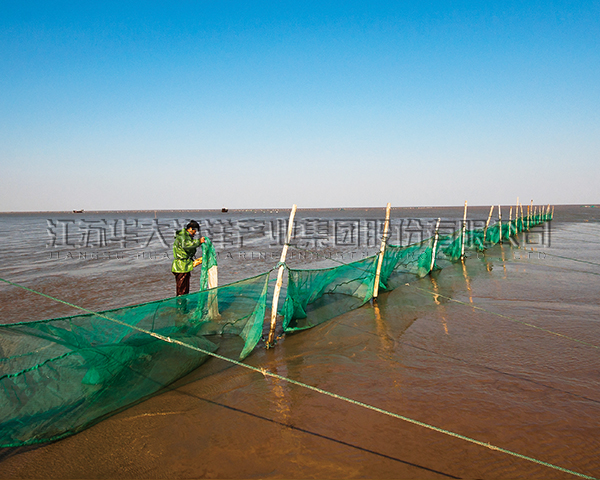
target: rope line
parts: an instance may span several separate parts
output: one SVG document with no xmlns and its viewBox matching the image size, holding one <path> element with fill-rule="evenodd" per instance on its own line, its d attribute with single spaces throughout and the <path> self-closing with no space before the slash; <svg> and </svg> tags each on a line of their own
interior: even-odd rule
<svg viewBox="0 0 600 480">
<path fill-rule="evenodd" d="M 599 266 L 600 266 L 600 264 L 598 263 L 573 258 L 554 254 L 549 253 L 542 251 L 539 252 L 549 256 L 550 256 L 573 261 L 592 265 Z"/>
<path fill-rule="evenodd" d="M 542 327 L 510 317 L 510 316 L 491 311 L 476 305 L 458 300 L 452 298 L 429 290 L 406 283 L 405 285 L 430 294 L 434 296 L 437 296 L 462 305 L 475 309 L 483 311 L 490 314 L 504 318 L 520 324 L 534 328 L 545 332 L 563 338 L 588 346 L 598 349 L 600 349 L 600 346 L 583 341 Z"/>
<path fill-rule="evenodd" d="M 395 413 L 331 392 L 322 389 L 299 381 L 273 373 L 262 367 L 255 367 L 183 342 L 166 336 L 137 327 L 107 316 L 54 297 L 16 283 L 0 278 L 0 281 L 69 306 L 97 316 L 118 324 L 128 327 L 166 342 L 176 344 L 253 371 L 262 374 L 265 378 L 269 377 L 296 385 L 333 398 L 385 415 L 440 433 L 478 445 L 491 450 L 496 451 L 582 478 L 593 480 L 600 480 L 600 479 L 521 454 L 478 440 Z"/>
<path fill-rule="evenodd" d="M 293 244 L 292 243 L 291 247 L 299 251 L 314 254 L 318 257 L 321 256 L 324 260 L 328 260 L 339 263 L 341 267 L 342 266 L 349 266 L 361 272 L 366 273 L 370 271 L 368 268 L 364 268 L 364 269 L 352 264 L 366 259 L 377 256 L 380 252 L 374 253 L 374 254 L 352 262 L 348 263 L 342 261 L 334 258 L 330 255 L 328 258 L 326 255 L 314 250 L 305 249 Z M 296 271 L 305 269 L 297 269 L 290 267 L 286 262 L 285 265 L 289 270 L 294 270 Z M 316 270 L 329 270 L 337 267 L 323 267 L 325 268 L 313 269 Z M 344 253 L 342 251 L 342 256 Z"/>
<path fill-rule="evenodd" d="M 571 229 L 564 226 L 564 224 L 560 225 L 559 223 L 558 229 L 559 227 L 559 232 L 565 231 L 575 233 L 581 235 L 585 235 L 592 236 L 598 238 L 600 238 L 600 233 L 596 233 L 580 231 Z M 588 223 L 587 226 L 589 227 L 591 224 Z"/>
<path fill-rule="evenodd" d="M 386 333 L 386 338 L 391 340 L 398 344 L 422 351 L 432 355 L 438 356 L 458 362 L 460 362 L 471 368 L 478 368 L 488 370 L 499 374 L 505 376 L 516 378 L 522 381 L 535 384 L 553 390 L 591 402 L 600 404 L 600 400 L 595 399 L 574 393 L 567 390 L 563 390 L 523 376 L 503 371 L 497 368 L 490 367 L 483 364 L 475 363 L 469 360 L 463 358 L 457 357 L 433 350 L 404 341 L 397 340 Z M 365 334 L 381 338 L 379 334 L 365 330 L 354 325 L 351 325 L 338 321 L 337 325 L 359 331 Z"/>
<path fill-rule="evenodd" d="M 498 258 L 502 265 L 506 265 L 511 263 L 516 263 L 524 265 L 535 266 L 542 266 L 546 268 L 552 268 L 570 272 L 573 272 L 593 275 L 600 276 L 600 273 L 596 272 L 588 271 L 577 270 L 572 268 L 562 267 L 558 266 L 532 262 L 527 259 L 510 259 L 510 263 L 505 260 L 504 261 L 500 258 Z"/>
</svg>

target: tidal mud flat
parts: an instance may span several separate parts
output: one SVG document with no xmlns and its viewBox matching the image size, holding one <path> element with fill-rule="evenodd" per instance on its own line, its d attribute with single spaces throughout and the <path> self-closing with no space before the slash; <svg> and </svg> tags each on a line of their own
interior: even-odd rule
<svg viewBox="0 0 600 480">
<path fill-rule="evenodd" d="M 455 265 L 381 295 L 378 300 L 307 331 L 284 337 L 273 350 L 256 349 L 245 362 L 341 396 L 591 476 L 600 476 L 597 417 L 600 409 L 598 348 L 600 344 L 598 290 L 600 228 L 594 208 L 557 207 L 548 244 L 519 248 L 509 244 L 498 246 Z M 7 478 L 242 478 L 259 477 L 282 478 L 566 478 L 570 475 L 445 435 L 331 396 L 321 394 L 212 358 L 205 365 L 151 398 L 117 414 L 80 433 L 51 444 L 1 451 L 0 476 Z M 20 263 L 9 272 L 6 261 L 2 271 L 60 298 L 97 310 L 173 295 L 167 260 L 148 263 L 108 258 L 95 264 L 88 259 L 59 262 L 47 258 L 44 265 Z M 2 287 L 2 321 L 36 315 L 46 318 L 67 314 L 61 308 Z M 219 267 L 223 278 L 233 280 L 266 270 L 266 255 L 254 261 L 236 262 L 224 258 Z M 370 219 L 373 213 L 317 211 L 305 216 L 312 219 Z M 460 218 L 461 211 L 418 209 L 419 218 Z M 253 251 L 278 251 L 277 241 L 259 237 L 250 243 Z M 45 253 L 38 239 L 15 253 L 24 257 Z M 325 249 L 314 237 L 304 251 Z M 47 244 L 47 219 L 42 218 L 39 229 Z M 348 254 L 364 245 L 350 245 L 336 250 Z M 326 260 L 315 258 L 315 266 Z"/>
</svg>

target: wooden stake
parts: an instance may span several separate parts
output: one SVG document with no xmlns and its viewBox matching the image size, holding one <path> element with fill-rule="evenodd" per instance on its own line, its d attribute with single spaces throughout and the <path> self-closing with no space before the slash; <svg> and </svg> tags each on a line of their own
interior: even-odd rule
<svg viewBox="0 0 600 480">
<path fill-rule="evenodd" d="M 461 248 L 461 259 L 464 259 L 465 243 L 466 224 L 467 210 L 467 201 L 465 201 L 464 210 L 463 223 L 462 227 Z"/>
<path fill-rule="evenodd" d="M 485 241 L 488 227 L 490 222 L 493 211 L 494 206 L 492 205 L 490 208 L 490 210 L 486 224 L 484 229 L 483 242 L 485 246 Z"/>
<path fill-rule="evenodd" d="M 509 212 L 509 229 L 508 236 L 511 237 L 512 235 L 512 214 L 513 208 L 511 205 Z"/>
<path fill-rule="evenodd" d="M 525 219 L 524 214 L 523 205 L 521 202 L 520 206 L 521 212 L 521 216 L 522 230 L 525 230 L 525 225 L 524 223 Z"/>
<path fill-rule="evenodd" d="M 274 291 L 272 305 L 270 329 L 267 346 L 273 346 L 276 325 L 277 313 L 277 309 L 279 297 L 283 279 L 283 275 L 285 267 L 284 264 L 286 257 L 293 230 L 294 220 L 297 207 L 295 203 L 291 211 L 289 220 L 287 236 L 280 259 L 280 267 L 279 265 L 277 280 Z"/>
<path fill-rule="evenodd" d="M 384 225 L 384 230 L 381 243 L 377 266 L 373 291 L 373 298 L 377 298 L 378 294 L 379 286 L 380 274 L 387 241 L 389 226 L 391 204 L 387 202 L 386 211 L 386 215 Z"/>
<path fill-rule="evenodd" d="M 499 223 L 499 243 L 502 243 L 502 220 L 501 211 L 501 207 L 502 206 L 498 205 Z"/>
<path fill-rule="evenodd" d="M 209 293 L 209 301 L 208 299 L 209 306 L 208 315 L 210 319 L 216 319 L 220 318 L 219 310 L 218 305 L 218 295 L 216 290 L 211 290 Z M 213 289 L 218 287 L 218 269 L 217 264 L 208 269 L 208 289 Z"/>
<path fill-rule="evenodd" d="M 528 231 L 531 226 L 532 221 L 531 223 L 533 212 L 533 200 L 531 200 L 530 207 L 528 213 Z"/>
<path fill-rule="evenodd" d="M 430 275 L 433 270 L 435 263 L 436 254 L 438 239 L 439 234 L 439 230 L 440 218 L 438 218 L 437 221 L 435 231 L 433 244 L 432 251 L 432 258 L 430 266 L 430 272 L 429 270 Z"/>
</svg>

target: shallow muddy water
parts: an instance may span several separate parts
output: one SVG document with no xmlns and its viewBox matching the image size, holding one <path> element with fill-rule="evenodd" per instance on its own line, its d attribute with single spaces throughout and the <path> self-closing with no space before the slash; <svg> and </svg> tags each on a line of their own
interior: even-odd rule
<svg viewBox="0 0 600 480">
<path fill-rule="evenodd" d="M 500 245 L 420 279 L 415 278 L 374 301 L 314 328 L 282 338 L 274 349 L 257 348 L 245 362 L 348 399 L 588 475 L 600 477 L 600 237 L 599 208 L 558 207 L 546 239 Z M 431 430 L 358 405 L 212 358 L 204 365 L 155 396 L 110 417 L 80 433 L 51 444 L 0 450 L 0 478 L 574 478 L 569 474 Z M 174 288 L 169 259 L 159 256 L 167 250 L 155 237 L 148 245 L 157 257 L 138 257 L 141 241 L 123 249 L 112 244 L 46 246 L 53 238 L 48 231 L 48 220 L 58 223 L 54 214 L 0 216 L 2 243 L 0 276 L 96 311 L 171 296 Z M 338 264 L 377 250 L 366 222 L 384 216 L 380 210 L 300 211 L 300 220 L 326 220 L 331 225 L 357 220 L 363 236 L 354 243 L 327 243 L 316 221 L 289 263 L 313 267 Z M 270 230 L 263 236 L 259 228 L 262 220 L 285 219 L 287 212 L 232 212 L 227 220 L 253 220 L 254 232 L 227 244 L 226 235 L 217 247 L 220 253 L 219 272 L 222 284 L 273 268 L 279 258 L 279 238 Z M 74 314 L 70 308 L 10 286 L 0 286 L 2 324 Z M 396 219 L 460 219 L 462 208 L 394 209 Z M 163 218 L 211 218 L 214 236 L 219 213 L 176 212 Z M 89 215 L 85 221 L 126 218 L 114 212 Z M 79 216 L 62 214 L 78 231 L 73 243 L 82 237 Z M 489 207 L 470 210 L 472 220 L 486 218 Z M 218 353 L 227 356 L 229 345 L 225 341 Z M 330 252 L 326 260 L 309 252 Z M 398 240 L 407 232 L 396 225 Z"/>
</svg>

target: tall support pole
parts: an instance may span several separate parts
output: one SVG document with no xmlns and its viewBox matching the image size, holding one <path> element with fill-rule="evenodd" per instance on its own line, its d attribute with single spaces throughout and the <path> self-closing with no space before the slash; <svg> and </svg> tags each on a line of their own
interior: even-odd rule
<svg viewBox="0 0 600 480">
<path fill-rule="evenodd" d="M 552 206 L 551 220 L 553 219 L 554 213 L 554 206 Z"/>
<path fill-rule="evenodd" d="M 533 200 L 531 200 L 530 205 L 528 217 L 528 230 L 531 226 L 533 213 Z"/>
<path fill-rule="evenodd" d="M 385 249 L 387 243 L 389 226 L 391 204 L 387 202 L 386 211 L 386 215 L 384 225 L 384 229 L 380 249 L 377 266 L 374 285 L 373 292 L 373 298 L 377 298 L 379 289 L 380 276 Z"/>
<path fill-rule="evenodd" d="M 512 235 L 512 216 L 513 208 L 511 205 L 509 212 L 509 223 L 508 236 L 511 237 Z"/>
<path fill-rule="evenodd" d="M 274 291 L 272 304 L 270 328 L 269 336 L 267 343 L 267 347 L 272 346 L 274 341 L 275 331 L 276 327 L 277 311 L 278 302 L 282 284 L 284 271 L 284 263 L 286 258 L 287 252 L 293 231 L 294 219 L 297 207 L 294 203 L 289 218 L 288 230 L 285 243 L 282 252 L 280 259 L 280 265 L 278 271 L 277 280 Z"/>
<path fill-rule="evenodd" d="M 499 224 L 499 243 L 502 243 L 502 220 L 501 207 L 502 206 L 498 205 Z"/>
<path fill-rule="evenodd" d="M 525 219 L 523 207 L 523 205 L 524 204 L 520 203 L 521 215 L 521 220 L 522 228 L 521 226 L 522 231 L 525 230 L 525 222 L 524 224 Z"/>
<path fill-rule="evenodd" d="M 465 201 L 464 210 L 462 229 L 461 240 L 461 259 L 464 259 L 465 243 L 466 226 L 467 208 L 467 201 Z"/>
<path fill-rule="evenodd" d="M 546 211 L 546 215 L 549 215 L 550 211 L 550 204 L 548 204 Z"/>
<path fill-rule="evenodd" d="M 489 214 L 485 225 L 483 239 L 484 247 L 485 249 L 485 243 L 487 232 L 492 215 L 494 206 L 492 205 L 490 208 Z"/>
<path fill-rule="evenodd" d="M 519 197 L 517 197 L 517 199 L 515 207 L 515 233 L 518 233 L 518 227 L 519 209 Z"/>
<path fill-rule="evenodd" d="M 435 265 L 435 260 L 437 251 L 437 247 L 439 234 L 439 230 L 440 218 L 438 218 L 437 221 L 435 229 L 434 239 L 432 249 L 432 256 L 429 273 L 431 273 L 432 272 Z"/>
</svg>

